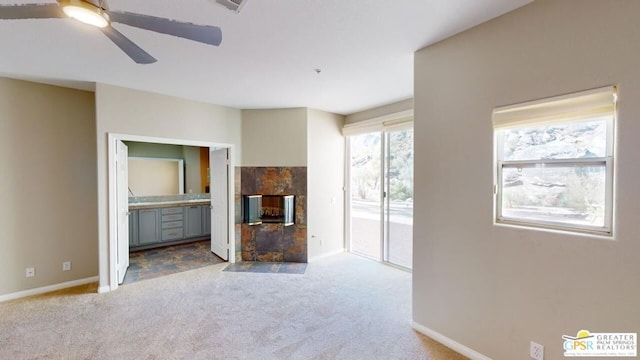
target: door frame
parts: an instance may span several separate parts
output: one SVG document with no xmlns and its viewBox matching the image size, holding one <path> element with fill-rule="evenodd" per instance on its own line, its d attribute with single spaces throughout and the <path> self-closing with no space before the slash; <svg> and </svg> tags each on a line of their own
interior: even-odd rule
<svg viewBox="0 0 640 360">
<path fill-rule="evenodd" d="M 129 237 L 130 225 L 130 215 L 128 203 L 128 196 L 129 192 L 128 179 L 124 177 L 128 175 L 129 171 L 128 166 L 128 146 L 121 141 L 115 139 L 114 144 L 116 148 L 116 195 L 115 193 L 116 201 L 115 218 L 118 222 L 116 225 L 116 275 L 118 284 L 122 284 L 127 270 L 129 266 L 129 245 L 130 241 Z M 128 191 L 120 188 L 121 184 L 126 186 Z M 126 225 L 122 224 L 126 221 Z"/>
<path fill-rule="evenodd" d="M 233 216 L 235 209 L 234 193 L 235 153 L 233 144 L 211 142 L 157 137 L 126 134 L 108 133 L 108 150 L 107 154 L 108 174 L 108 251 L 107 255 L 108 267 L 108 273 L 99 275 L 101 279 L 101 283 L 109 283 L 109 292 L 118 289 L 117 268 L 117 217 L 116 170 L 116 143 L 118 140 L 123 141 L 131 141 L 177 145 L 182 145 L 204 147 L 209 147 L 209 151 L 222 148 L 227 148 L 229 152 L 228 193 L 228 214 L 229 262 L 234 264 L 235 260 L 235 216 Z M 103 248 L 99 248 L 99 257 L 102 257 Z M 102 281 L 104 277 L 108 277 L 108 281 Z"/>
</svg>

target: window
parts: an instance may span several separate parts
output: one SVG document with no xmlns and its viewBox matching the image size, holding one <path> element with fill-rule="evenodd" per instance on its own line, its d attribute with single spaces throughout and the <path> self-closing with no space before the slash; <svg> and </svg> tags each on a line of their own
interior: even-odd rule
<svg viewBox="0 0 640 360">
<path fill-rule="evenodd" d="M 613 174 L 613 131 L 615 111 L 616 87 L 608 87 L 584 92 L 494 109 L 493 116 L 497 166 L 495 187 L 496 203 L 496 223 L 502 223 L 559 229 L 610 235 L 612 231 Z"/>
</svg>

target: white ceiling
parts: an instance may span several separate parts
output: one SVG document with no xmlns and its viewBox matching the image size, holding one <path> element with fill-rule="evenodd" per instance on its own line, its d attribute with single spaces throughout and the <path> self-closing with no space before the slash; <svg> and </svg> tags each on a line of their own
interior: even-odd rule
<svg viewBox="0 0 640 360">
<path fill-rule="evenodd" d="M 119 24 L 115 27 L 159 61 L 149 65 L 137 65 L 95 28 L 67 19 L 0 20 L 0 75 L 90 89 L 93 83 L 99 82 L 243 109 L 261 108 L 309 107 L 341 114 L 348 114 L 413 97 L 413 55 L 414 51 L 524 5 L 531 0 L 249 0 L 238 15 L 210 0 L 109 0 L 109 7 L 114 10 L 134 12 L 196 23 L 221 26 L 223 36 L 222 46 L 215 47 Z M 48 3 L 56 1 L 34 1 L 0 0 L 0 4 L 29 3 Z"/>
</svg>

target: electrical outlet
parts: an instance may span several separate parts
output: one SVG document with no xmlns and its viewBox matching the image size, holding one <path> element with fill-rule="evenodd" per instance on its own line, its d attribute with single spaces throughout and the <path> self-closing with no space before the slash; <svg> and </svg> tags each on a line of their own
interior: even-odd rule
<svg viewBox="0 0 640 360">
<path fill-rule="evenodd" d="M 65 271 L 70 271 L 71 269 L 71 261 L 65 261 L 67 262 L 63 262 L 62 266 L 62 270 Z"/>
<path fill-rule="evenodd" d="M 544 346 L 535 342 L 531 341 L 530 344 L 530 356 L 532 359 L 539 360 L 544 360 Z"/>
<path fill-rule="evenodd" d="M 27 278 L 36 276 L 35 275 L 35 268 L 33 267 L 27 267 L 26 270 L 26 276 Z"/>
</svg>

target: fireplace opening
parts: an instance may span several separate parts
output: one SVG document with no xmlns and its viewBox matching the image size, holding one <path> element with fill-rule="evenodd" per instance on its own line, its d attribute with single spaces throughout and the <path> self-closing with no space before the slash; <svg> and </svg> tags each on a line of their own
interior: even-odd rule
<svg viewBox="0 0 640 360">
<path fill-rule="evenodd" d="M 295 195 L 269 195 L 255 194 L 253 195 L 247 195 L 243 196 L 243 208 L 244 222 L 250 225 L 258 225 L 264 223 L 280 223 L 286 226 L 293 225 L 295 217 Z"/>
</svg>

